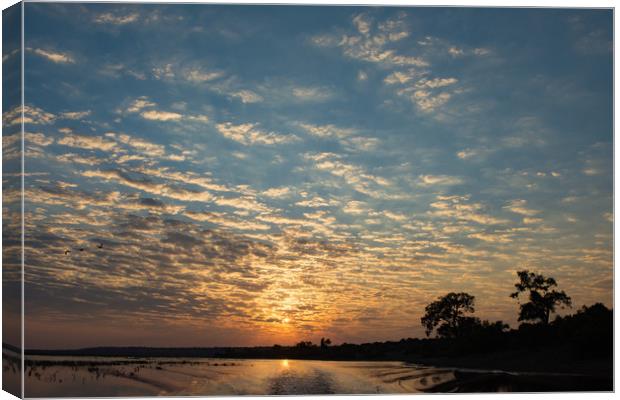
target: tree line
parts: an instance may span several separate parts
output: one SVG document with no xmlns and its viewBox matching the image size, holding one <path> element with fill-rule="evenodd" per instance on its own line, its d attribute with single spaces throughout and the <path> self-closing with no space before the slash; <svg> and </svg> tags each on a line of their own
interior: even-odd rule
<svg viewBox="0 0 620 400">
<path fill-rule="evenodd" d="M 474 306 L 475 296 L 463 292 L 457 293 L 451 292 L 426 306 L 424 315 L 420 320 L 425 329 L 426 335 L 430 336 L 434 330 L 438 337 L 449 338 L 470 335 L 480 330 L 502 332 L 509 329 L 508 325 L 500 321 L 495 322 L 483 321 L 476 317 L 464 315 L 468 313 L 474 313 Z M 515 285 L 516 291 L 510 294 L 510 297 L 518 300 L 526 297 L 528 301 L 520 304 L 520 308 L 518 320 L 542 325 L 549 325 L 550 316 L 558 307 L 563 308 L 572 306 L 571 298 L 562 290 L 556 290 L 557 283 L 554 278 L 526 270 L 516 272 L 519 280 Z"/>
</svg>

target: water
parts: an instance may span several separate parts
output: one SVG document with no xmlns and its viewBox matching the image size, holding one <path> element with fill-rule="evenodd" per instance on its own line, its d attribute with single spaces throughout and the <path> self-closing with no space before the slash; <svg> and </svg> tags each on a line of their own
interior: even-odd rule
<svg viewBox="0 0 620 400">
<path fill-rule="evenodd" d="M 180 359 L 172 358 L 144 359 L 77 357 L 29 357 L 25 373 L 26 397 L 102 396 L 207 395 L 278 395 L 415 393 L 454 379 L 454 371 L 424 367 L 398 362 L 343 362 L 296 360 L 244 360 L 222 359 Z"/>
</svg>

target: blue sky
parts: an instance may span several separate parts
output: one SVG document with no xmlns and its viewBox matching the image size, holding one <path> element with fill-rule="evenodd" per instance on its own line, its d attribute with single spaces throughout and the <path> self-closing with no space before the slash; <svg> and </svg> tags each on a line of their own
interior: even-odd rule
<svg viewBox="0 0 620 400">
<path fill-rule="evenodd" d="M 76 347 L 90 345 L 234 345 L 286 343 L 329 336 L 338 343 L 393 339 L 424 334 L 419 322 L 425 304 L 450 291 L 467 291 L 477 297 L 477 316 L 516 324 L 517 304 L 509 297 L 518 269 L 529 268 L 555 277 L 577 304 L 612 303 L 612 13 L 608 10 L 501 9 L 75 4 L 28 3 L 25 10 L 27 226 L 26 347 Z"/>
</svg>

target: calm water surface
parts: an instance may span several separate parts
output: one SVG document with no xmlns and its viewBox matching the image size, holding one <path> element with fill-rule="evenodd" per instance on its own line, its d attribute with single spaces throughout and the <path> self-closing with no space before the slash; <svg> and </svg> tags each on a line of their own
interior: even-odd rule
<svg viewBox="0 0 620 400">
<path fill-rule="evenodd" d="M 62 357 L 29 357 L 34 362 L 26 368 L 26 397 L 99 396 L 202 395 L 247 395 L 339 394 L 416 393 L 435 385 L 454 379 L 453 371 L 411 365 L 400 362 L 346 362 L 287 360 L 180 359 L 168 358 L 149 359 Z"/>
</svg>

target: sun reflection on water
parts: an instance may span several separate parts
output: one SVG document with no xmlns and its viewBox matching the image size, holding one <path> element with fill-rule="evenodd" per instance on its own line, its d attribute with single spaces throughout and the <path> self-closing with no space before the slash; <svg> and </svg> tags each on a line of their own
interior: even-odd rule
<svg viewBox="0 0 620 400">
<path fill-rule="evenodd" d="M 285 359 L 281 361 L 281 366 L 284 368 L 288 368 L 289 366 L 289 360 L 287 359 Z"/>
</svg>

